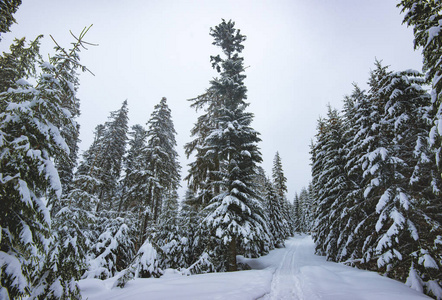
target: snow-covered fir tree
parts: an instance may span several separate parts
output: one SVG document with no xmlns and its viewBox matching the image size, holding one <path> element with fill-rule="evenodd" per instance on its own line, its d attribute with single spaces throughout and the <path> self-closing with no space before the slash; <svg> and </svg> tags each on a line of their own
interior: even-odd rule
<svg viewBox="0 0 442 300">
<path fill-rule="evenodd" d="M 162 211 L 159 220 L 154 240 L 156 243 L 162 250 L 163 261 L 162 266 L 165 268 L 172 268 L 176 269 L 186 267 L 187 246 L 188 248 L 187 239 L 183 239 L 184 233 L 181 226 L 179 211 L 178 194 L 175 192 L 172 193 L 165 195 Z"/>
<path fill-rule="evenodd" d="M 326 255 L 328 259 L 332 259 L 338 252 L 337 243 L 339 235 L 339 218 L 343 207 L 347 181 L 344 170 L 345 163 L 343 149 L 342 145 L 346 143 L 342 140 L 344 135 L 342 121 L 341 117 L 336 110 L 329 107 L 328 110 L 327 119 L 319 122 L 319 131 L 314 150 L 317 159 L 313 161 L 313 167 L 314 171 L 313 178 L 313 183 L 317 192 L 317 197 L 318 206 L 316 212 L 316 221 L 314 238 L 317 245 L 316 251 L 320 254 Z"/>
<path fill-rule="evenodd" d="M 63 87 L 61 82 L 65 79 L 61 71 L 49 62 L 42 62 L 40 66 L 42 70 L 35 87 L 24 79 L 20 79 L 4 93 L 1 94 L 1 144 L 2 186 L 3 190 L 1 228 L 1 253 L 2 258 L 1 273 L 1 297 L 7 299 L 29 295 L 34 298 L 60 299 L 64 297 L 79 298 L 79 290 L 74 280 L 79 279 L 73 273 L 60 274 L 58 270 L 68 270 L 70 261 L 59 258 L 60 250 L 56 245 L 51 227 L 51 217 L 48 207 L 56 207 L 61 199 L 62 189 L 59 175 L 55 166 L 55 161 L 68 160 L 70 149 L 59 129 L 74 127 L 75 123 L 70 119 L 71 115 L 63 108 Z M 32 63 L 37 54 L 27 50 L 27 57 L 22 63 Z M 16 73 L 26 75 L 33 67 L 21 66 Z M 70 57 L 73 63 L 77 63 L 74 57 Z M 31 49 L 35 50 L 39 47 L 34 45 Z M 57 52 L 62 52 L 62 48 L 57 48 Z"/>
<path fill-rule="evenodd" d="M 128 133 L 130 137 L 129 142 L 129 148 L 127 154 L 124 159 L 124 166 L 125 174 L 121 184 L 121 195 L 119 202 L 118 211 L 130 211 L 137 214 L 143 214 L 143 211 L 147 209 L 144 205 L 144 201 L 143 201 L 148 193 L 148 184 L 146 179 L 150 174 L 147 169 L 148 162 L 145 154 L 145 150 L 147 143 L 147 130 L 141 125 L 137 124 L 137 125 L 132 126 L 132 130 Z"/>
<path fill-rule="evenodd" d="M 431 98 L 422 87 L 426 82 L 417 71 L 390 72 L 378 60 L 369 80 L 369 92 L 365 93 L 356 87 L 352 95 L 344 100 L 344 119 L 338 127 L 346 130 L 335 135 L 335 140 L 343 136 L 342 147 L 326 147 L 332 139 L 327 134 L 331 132 L 330 113 L 326 120 L 320 120 L 316 143 L 312 150 L 314 195 L 318 202 L 315 238 L 319 250 L 331 260 L 343 261 L 399 279 L 417 290 L 439 297 L 441 290 L 440 285 L 441 253 L 439 240 L 441 232 L 440 214 L 436 212 L 440 204 L 438 197 L 441 182 L 429 144 Z M 332 149 L 341 149 L 341 154 Z"/>
<path fill-rule="evenodd" d="M 152 220 L 156 222 L 161 212 L 163 201 L 166 195 L 174 194 L 179 186 L 180 176 L 179 172 L 181 168 L 178 162 L 178 155 L 175 149 L 176 147 L 175 131 L 171 115 L 171 111 L 167 104 L 167 100 L 164 96 L 156 106 L 148 122 L 147 138 L 146 157 L 148 162 L 147 171 L 149 173 L 148 184 L 148 193 L 145 199 L 152 209 Z"/>
<path fill-rule="evenodd" d="M 194 105 L 198 108 L 205 108 L 210 111 L 204 117 L 209 120 L 208 125 L 204 126 L 199 122 L 192 133 L 197 136 L 187 149 L 189 154 L 198 148 L 203 150 L 198 152 L 196 162 L 192 164 L 188 179 L 192 188 L 200 195 L 212 197 L 205 211 L 204 224 L 208 234 L 212 237 L 211 250 L 215 252 L 220 264 L 216 269 L 233 271 L 237 269 L 236 260 L 237 250 L 241 249 L 246 255 L 259 255 L 268 239 L 261 203 L 258 199 L 258 195 L 252 185 L 257 163 L 261 161 L 261 155 L 256 144 L 260 141 L 257 132 L 250 127 L 253 115 L 244 111 L 248 105 L 245 101 L 247 90 L 243 82 L 245 77 L 244 73 L 243 58 L 239 56 L 245 46 L 241 45 L 246 38 L 234 26 L 235 22 L 223 20 L 221 24 L 211 29 L 211 36 L 215 39 L 213 44 L 222 48 L 224 59 L 219 55 L 211 57 L 212 66 L 219 73 L 220 77 L 213 79 L 210 87 L 205 94 L 194 99 Z"/>
<path fill-rule="evenodd" d="M 101 184 L 98 188 L 97 193 L 99 201 L 96 208 L 97 212 L 103 209 L 106 210 L 118 209 L 118 200 L 115 198 L 122 169 L 122 164 L 126 149 L 128 126 L 128 113 L 127 100 L 125 100 L 120 109 L 111 113 L 109 119 L 104 125 L 104 130 L 101 139 L 99 140 L 100 144 L 96 146 L 98 152 L 93 154 L 95 156 L 95 160 L 93 164 L 93 168 L 97 167 L 101 168 L 98 174 Z"/>
<path fill-rule="evenodd" d="M 275 155 L 273 162 L 272 174 L 273 184 L 274 187 L 278 196 L 278 201 L 281 208 L 280 215 L 276 218 L 279 218 L 282 226 L 280 234 L 282 235 L 283 239 L 285 239 L 290 236 L 291 236 L 295 229 L 295 221 L 293 217 L 291 204 L 288 201 L 286 196 L 287 190 L 287 184 L 286 186 L 287 179 L 284 174 L 281 158 L 278 151 Z"/>
<path fill-rule="evenodd" d="M 421 48 L 423 57 L 423 69 L 426 75 L 426 81 L 432 84 L 431 98 L 432 106 L 430 113 L 430 117 L 433 125 L 430 134 L 430 142 L 435 152 L 437 165 L 441 174 L 442 164 L 442 83 L 440 79 L 442 75 L 442 64 L 440 59 L 442 52 L 442 37 L 439 33 L 442 27 L 439 21 L 442 10 L 442 4 L 438 1 L 412 0 L 401 0 L 398 5 L 405 14 L 403 23 L 413 27 L 414 37 L 415 35 L 414 44 L 415 49 Z"/>
<path fill-rule="evenodd" d="M 49 58 L 49 62 L 45 66 L 53 66 L 47 68 L 45 78 L 53 77 L 53 82 L 50 87 L 60 100 L 62 109 L 68 121 L 59 125 L 60 133 L 69 148 L 67 156 L 55 158 L 56 168 L 59 174 L 61 186 L 63 191 L 61 199 L 51 205 L 52 228 L 53 240 L 43 266 L 31 297 L 42 299 L 61 299 L 67 297 L 73 299 L 81 298 L 79 287 L 76 282 L 80 279 L 86 268 L 85 261 L 87 250 L 88 235 L 87 226 L 90 220 L 89 211 L 85 210 L 86 204 L 90 199 L 69 198 L 68 188 L 72 182 L 74 168 L 76 164 L 78 145 L 78 125 L 75 119 L 79 113 L 79 102 L 75 95 L 78 85 L 78 80 L 76 70 L 87 70 L 87 68 L 80 64 L 78 53 L 85 43 L 84 38 L 90 28 L 83 29 L 69 51 L 56 44 L 56 54 Z M 44 84 L 39 81 L 39 85 Z"/>
<path fill-rule="evenodd" d="M 280 200 L 282 200 L 274 186 L 269 178 L 265 183 L 266 192 L 265 196 L 266 202 L 266 219 L 271 239 L 271 248 L 284 246 L 284 242 L 287 237 L 288 233 L 288 226 L 287 221 L 284 216 L 284 203 Z"/>
</svg>

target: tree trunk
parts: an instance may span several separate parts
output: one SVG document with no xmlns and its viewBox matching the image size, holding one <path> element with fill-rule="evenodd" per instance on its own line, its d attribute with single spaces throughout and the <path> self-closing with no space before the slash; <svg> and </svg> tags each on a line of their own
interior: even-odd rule
<svg viewBox="0 0 442 300">
<path fill-rule="evenodd" d="M 229 272 L 233 271 L 237 271 L 236 252 L 236 238 L 234 237 L 232 237 L 232 241 L 229 243 L 228 248 L 228 262 L 227 271 Z"/>
</svg>

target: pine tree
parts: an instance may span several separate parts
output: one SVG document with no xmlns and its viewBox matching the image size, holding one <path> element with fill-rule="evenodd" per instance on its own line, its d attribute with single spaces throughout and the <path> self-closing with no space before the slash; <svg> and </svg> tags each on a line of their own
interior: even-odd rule
<svg viewBox="0 0 442 300">
<path fill-rule="evenodd" d="M 271 248 L 284 246 L 284 242 L 287 237 L 287 230 L 288 224 L 284 217 L 284 208 L 283 203 L 274 186 L 270 180 L 267 180 L 265 184 L 266 192 L 265 199 L 266 197 L 266 210 L 267 222 L 271 239 Z"/>
<path fill-rule="evenodd" d="M 184 232 L 181 227 L 178 209 L 179 209 L 178 196 L 176 192 L 172 193 L 173 194 L 166 195 L 159 221 L 157 233 L 154 240 L 158 246 L 162 249 L 162 253 L 164 257 L 163 265 L 165 269 L 170 268 L 177 269 L 186 265 L 186 256 L 187 240 L 182 240 Z"/>
<path fill-rule="evenodd" d="M 225 57 L 215 56 L 211 57 L 212 66 L 221 76 L 213 79 L 207 93 L 195 99 L 194 104 L 200 108 L 205 107 L 210 111 L 206 116 L 209 125 L 204 127 L 199 123 L 194 131 L 200 134 L 193 144 L 188 148 L 190 152 L 197 146 L 204 151 L 204 160 L 200 152 L 195 164 L 192 164 L 189 177 L 190 186 L 200 190 L 203 194 L 213 196 L 205 209 L 206 215 L 204 223 L 212 238 L 211 249 L 215 253 L 222 264 L 216 267 L 220 270 L 226 270 L 233 271 L 237 269 L 236 260 L 237 249 L 241 249 L 247 256 L 260 254 L 263 242 L 267 239 L 262 207 L 252 183 L 256 170 L 256 163 L 261 162 L 261 156 L 258 150 L 257 144 L 260 140 L 257 132 L 250 127 L 253 115 L 244 111 L 248 105 L 245 101 L 247 90 L 243 83 L 245 76 L 243 62 L 243 58 L 239 56 L 244 47 L 242 43 L 246 38 L 234 26 L 234 22 L 222 20 L 221 24 L 211 29 L 211 35 L 215 40 L 213 44 L 221 47 Z"/>
<path fill-rule="evenodd" d="M 405 23 L 409 26 L 413 26 L 414 36 L 414 45 L 415 49 L 422 48 L 423 60 L 423 69 L 426 74 L 427 82 L 432 83 L 431 100 L 432 104 L 431 117 L 433 126 L 430 133 L 430 142 L 436 154 L 436 162 L 439 168 L 440 174 L 442 169 L 442 83 L 440 79 L 442 75 L 442 65 L 440 59 L 442 52 L 442 37 L 440 33 L 442 26 L 439 22 L 442 9 L 442 4 L 438 1 L 412 0 L 402 0 L 397 6 L 402 8 L 402 12 L 406 12 L 403 23 Z"/>
<path fill-rule="evenodd" d="M 120 199 L 119 207 L 118 211 L 127 211 L 140 212 L 145 208 L 142 208 L 143 203 L 142 199 L 144 199 L 148 192 L 148 186 L 144 179 L 151 174 L 147 170 L 147 159 L 145 156 L 145 150 L 147 143 L 147 131 L 140 125 L 135 125 L 129 133 L 130 138 L 129 143 L 129 148 L 127 155 L 124 159 L 125 175 L 122 181 L 122 195 Z"/>
<path fill-rule="evenodd" d="M 320 167 L 317 173 L 315 172 L 313 177 L 315 186 L 318 192 L 318 207 L 316 211 L 315 241 L 317 245 L 317 252 L 327 256 L 327 259 L 333 259 L 339 252 L 338 245 L 339 231 L 340 227 L 339 220 L 344 204 L 345 192 L 347 189 L 347 179 L 345 175 L 344 167 L 345 163 L 343 149 L 342 145 L 346 142 L 343 139 L 344 133 L 343 131 L 342 118 L 335 109 L 329 108 L 325 123 L 319 122 L 320 131 L 316 145 L 314 150 L 317 156 L 313 162 L 314 168 Z"/>
<path fill-rule="evenodd" d="M 198 232 L 198 228 L 201 223 L 201 219 L 196 205 L 195 204 L 196 201 L 193 193 L 189 188 L 186 192 L 185 199 L 181 203 L 181 209 L 179 213 L 180 224 L 182 232 L 182 238 L 180 244 L 182 255 L 184 255 L 185 263 L 180 267 L 187 268 L 191 265 L 196 261 L 203 251 L 204 243 L 199 243 L 197 234 Z"/>
<path fill-rule="evenodd" d="M 43 266 L 38 275 L 39 279 L 34 283 L 35 287 L 30 298 L 47 299 L 59 299 L 67 297 L 74 299 L 81 299 L 79 287 L 77 283 L 85 270 L 86 246 L 88 240 L 87 227 L 90 218 L 88 212 L 83 208 L 90 199 L 69 198 L 65 197 L 69 195 L 66 191 L 73 178 L 73 169 L 76 163 L 78 135 L 78 125 L 75 120 L 79 112 L 79 103 L 74 94 L 78 86 L 77 69 L 86 70 L 88 69 L 80 64 L 78 53 L 85 43 L 84 38 L 90 27 L 84 29 L 80 34 L 69 53 L 56 43 L 56 55 L 49 58 L 49 62 L 45 64 L 48 73 L 43 76 L 47 78 L 53 76 L 50 88 L 57 96 L 61 104 L 61 109 L 68 121 L 58 125 L 60 133 L 69 149 L 68 156 L 55 158 L 56 167 L 60 177 L 60 181 L 63 192 L 60 201 L 53 203 L 51 208 L 53 241 Z M 39 85 L 45 84 L 40 81 Z"/>
<path fill-rule="evenodd" d="M 69 154 L 69 149 L 58 128 L 70 126 L 72 123 L 62 106 L 61 89 L 57 78 L 58 74 L 54 66 L 48 63 L 41 63 L 43 73 L 38 79 L 38 85 L 34 87 L 23 79 L 16 81 L 17 88 L 12 87 L 6 92 L 1 94 L 1 105 L 4 109 L 0 115 L 2 188 L 2 216 L 0 221 L 2 232 L 1 245 L 2 265 L 1 280 L 2 288 L 0 292 L 3 298 L 16 298 L 31 293 L 34 298 L 33 290 L 35 286 L 45 285 L 46 278 L 42 277 L 40 273 L 48 265 L 42 263 L 45 259 L 45 254 L 50 251 L 51 218 L 47 207 L 55 205 L 60 200 L 62 189 L 59 176 L 54 164 L 54 160 L 66 160 Z M 78 290 L 73 283 L 67 290 L 51 290 L 55 298 L 65 295 L 78 296 Z M 63 278 L 56 281 L 63 286 L 69 278 Z M 43 288 L 54 289 L 54 284 Z M 47 199 L 47 206 L 42 198 Z M 49 280 L 47 284 L 53 283 Z"/>
<path fill-rule="evenodd" d="M 421 87 L 425 82 L 417 71 L 406 71 L 398 73 L 389 73 L 380 80 L 382 84 L 377 96 L 384 104 L 384 113 L 381 124 L 384 133 L 391 133 L 391 140 L 378 150 L 382 160 L 371 174 L 377 175 L 379 191 L 370 189 L 367 193 L 367 198 L 374 202 L 377 217 L 376 224 L 370 223 L 376 230 L 375 234 L 370 234 L 364 264 L 370 265 L 370 261 L 376 260 L 378 270 L 394 278 L 404 281 L 411 276 L 413 281 L 419 277 L 422 281 L 421 291 L 425 285 L 435 296 L 441 290 L 434 288 L 438 277 L 435 271 L 442 267 L 435 262 L 440 260 L 440 249 L 434 242 L 440 230 L 437 219 L 432 220 L 430 216 L 425 213 L 427 206 L 432 203 L 435 196 L 425 199 L 420 191 L 413 192 L 409 184 L 418 178 L 411 178 L 416 166 L 419 166 L 419 149 L 423 137 L 422 133 L 427 127 L 421 108 L 429 106 L 430 97 Z M 429 260 L 435 263 L 430 265 Z M 377 193 L 378 197 L 373 197 Z"/>
<path fill-rule="evenodd" d="M 278 204 L 281 208 L 278 218 L 282 219 L 281 220 L 282 224 L 280 235 L 281 234 L 284 240 L 291 235 L 292 232 L 294 232 L 294 221 L 291 215 L 290 205 L 287 199 L 285 194 L 287 191 L 287 184 L 286 186 L 287 179 L 284 174 L 282 166 L 282 162 L 279 153 L 277 152 L 274 158 L 272 171 L 273 185 L 275 189 L 278 196 Z"/>
<path fill-rule="evenodd" d="M 125 100 L 119 110 L 110 113 L 109 121 L 104 124 L 104 130 L 97 149 L 96 150 L 97 152 L 93 154 L 95 156 L 93 164 L 93 168 L 100 167 L 100 171 L 97 175 L 101 182 L 101 184 L 98 188 L 97 193 L 99 201 L 95 210 L 98 212 L 103 209 L 113 209 L 117 208 L 117 204 L 113 203 L 117 200 L 114 197 L 117 191 L 117 185 L 121 175 L 123 158 L 127 142 L 128 122 L 128 115 L 127 100 Z"/>
<path fill-rule="evenodd" d="M 163 97 L 158 105 L 155 106 L 151 117 L 148 122 L 148 129 L 147 133 L 148 141 L 146 151 L 146 157 L 149 163 L 147 169 L 150 174 L 150 178 L 148 178 L 149 186 L 149 191 L 147 195 L 147 202 L 152 206 L 152 218 L 155 223 L 161 213 L 161 211 L 164 197 L 168 194 L 174 193 L 179 186 L 180 175 L 179 172 L 181 168 L 177 160 L 178 155 L 175 149 L 176 145 L 175 135 L 176 135 L 171 115 L 171 111 L 168 106 L 166 98 Z"/>
<path fill-rule="evenodd" d="M 338 240 L 338 247 L 340 251 L 336 258 L 337 261 L 352 261 L 361 256 L 360 248 L 354 246 L 355 242 L 361 240 L 357 232 L 358 227 L 365 219 L 368 215 L 359 206 L 363 201 L 363 188 L 364 182 L 362 169 L 360 164 L 360 160 L 366 150 L 365 148 L 372 139 L 367 134 L 371 126 L 370 119 L 371 112 L 369 103 L 364 91 L 354 84 L 354 89 L 351 95 L 344 98 L 344 121 L 345 135 L 344 139 L 346 142 L 344 146 L 344 150 L 345 170 L 348 181 L 348 191 L 345 196 L 345 201 L 340 220 L 341 224 L 340 233 Z"/>
<path fill-rule="evenodd" d="M 278 194 L 281 198 L 284 198 L 287 191 L 287 184 L 286 186 L 287 179 L 284 175 L 281 158 L 280 157 L 279 152 L 276 152 L 273 162 L 272 174 L 273 182 Z"/>
<path fill-rule="evenodd" d="M 355 86 L 353 94 L 344 100 L 344 120 L 338 127 L 344 131 L 331 138 L 330 133 L 337 130 L 330 121 L 330 113 L 327 120 L 320 120 L 317 140 L 312 150 L 312 170 L 314 187 L 313 194 L 319 201 L 316 211 L 317 218 L 315 232 L 316 247 L 331 260 L 341 261 L 378 272 L 404 282 L 416 289 L 437 297 L 440 295 L 440 245 L 437 241 L 441 235 L 440 216 L 440 203 L 437 194 L 440 190 L 440 180 L 434 158 L 429 147 L 430 113 L 430 95 L 421 87 L 426 83 L 422 75 L 412 70 L 392 73 L 377 60 L 376 69 L 372 71 L 369 82 L 370 89 L 367 94 Z M 330 147 L 339 136 L 343 136 L 341 149 L 337 146 Z"/>
<path fill-rule="evenodd" d="M 79 53 L 82 48 L 86 50 L 85 45 L 93 45 L 82 40 L 92 26 L 83 29 L 75 43 L 72 43 L 72 49 L 66 50 L 63 48 L 51 37 L 56 44 L 55 48 L 56 54 L 50 58 L 50 63 L 54 66 L 59 87 L 62 104 L 63 109 L 70 119 L 72 124 L 60 128 L 61 133 L 69 147 L 69 155 L 67 160 L 60 160 L 56 161 L 56 166 L 59 173 L 64 193 L 68 193 L 72 180 L 78 157 L 79 129 L 80 127 L 76 120 L 80 114 L 80 102 L 76 95 L 79 85 L 78 70 L 85 71 L 89 71 L 86 67 L 80 64 L 80 60 Z"/>
</svg>

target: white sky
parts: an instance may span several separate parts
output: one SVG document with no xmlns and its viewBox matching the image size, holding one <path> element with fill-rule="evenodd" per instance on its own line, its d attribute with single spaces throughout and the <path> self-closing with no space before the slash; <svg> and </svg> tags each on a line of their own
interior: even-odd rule
<svg viewBox="0 0 442 300">
<path fill-rule="evenodd" d="M 11 33 L 4 34 L 0 46 L 0 51 L 5 51 L 14 37 L 34 38 L 39 34 L 45 34 L 41 54 L 52 52 L 53 43 L 49 37 L 49 33 L 63 46 L 68 47 L 71 41 L 70 30 L 77 34 L 86 26 L 93 25 L 85 40 L 100 45 L 82 53 L 82 62 L 97 75 L 82 74 L 78 95 L 81 101 L 81 150 L 87 150 L 93 139 L 92 133 L 96 125 L 106 121 L 110 111 L 119 109 L 124 100 L 128 98 L 130 125 L 146 123 L 154 107 L 163 96 L 167 97 L 177 132 L 178 149 L 185 176 L 188 162 L 185 158 L 183 145 L 191 140 L 190 131 L 198 116 L 186 100 L 203 93 L 216 73 L 211 67 L 210 56 L 220 52 L 212 43 L 208 30 L 221 22 L 221 18 L 233 20 L 246 38 L 244 54 L 246 68 L 249 110 L 256 115 L 252 126 L 261 133 L 261 148 L 266 172 L 270 177 L 274 154 L 279 150 L 285 174 L 288 179 L 289 199 L 310 181 L 309 144 L 316 132 L 316 122 L 319 116 L 326 116 L 327 102 L 341 110 L 343 96 L 352 92 L 352 81 L 365 88 L 369 73 L 376 57 L 395 70 L 412 69 L 422 70 L 420 51 L 414 51 L 412 29 L 401 24 L 403 17 L 395 6 L 398 1 L 386 0 L 299 0 L 243 1 L 239 0 L 205 1 L 133 0 L 129 1 L 105 0 L 24 0 L 15 16 L 18 23 L 11 27 Z"/>
</svg>

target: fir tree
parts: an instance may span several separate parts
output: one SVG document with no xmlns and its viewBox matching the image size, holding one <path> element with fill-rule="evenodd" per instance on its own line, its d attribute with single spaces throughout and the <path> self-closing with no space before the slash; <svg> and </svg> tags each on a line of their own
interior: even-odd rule
<svg viewBox="0 0 442 300">
<path fill-rule="evenodd" d="M 162 249 L 162 253 L 164 257 L 164 261 L 163 262 L 164 268 L 172 268 L 177 269 L 186 265 L 186 256 L 187 240 L 183 240 L 183 231 L 180 222 L 178 208 L 179 210 L 178 196 L 176 192 L 171 194 L 166 195 L 159 221 L 157 233 L 154 240 L 158 246 Z"/>
<path fill-rule="evenodd" d="M 215 165 L 209 167 L 205 164 L 191 166 L 191 177 L 193 181 L 201 180 L 203 184 L 196 184 L 201 187 L 210 187 L 210 194 L 214 195 L 206 209 L 205 225 L 213 237 L 211 245 L 213 251 L 218 254 L 217 258 L 225 257 L 226 263 L 216 267 L 221 269 L 233 271 L 237 269 L 236 262 L 237 249 L 241 249 L 246 255 L 259 255 L 263 241 L 267 239 L 261 203 L 257 200 L 258 196 L 252 185 L 257 163 L 262 160 L 257 145 L 259 141 L 258 133 L 250 127 L 253 115 L 245 111 L 246 88 L 243 83 L 244 76 L 243 58 L 239 56 L 244 47 L 241 43 L 246 39 L 235 27 L 232 21 L 227 22 L 223 20 L 221 24 L 212 29 L 210 34 L 215 40 L 213 44 L 220 47 L 227 58 L 222 58 L 218 55 L 211 57 L 212 65 L 221 76 L 211 81 L 211 86 L 206 94 L 197 98 L 195 103 L 201 107 L 206 106 L 211 110 L 211 115 L 210 127 L 200 136 L 205 136 L 205 140 L 197 140 L 196 144 L 200 143 L 206 155 Z M 208 176 L 200 177 L 202 170 L 209 171 Z"/>
<path fill-rule="evenodd" d="M 2 189 L 2 216 L 0 221 L 2 232 L 1 246 L 2 264 L 1 280 L 2 288 L 0 292 L 3 298 L 16 298 L 28 294 L 34 297 L 43 297 L 37 291 L 48 290 L 48 295 L 57 299 L 67 295 L 74 297 L 79 297 L 78 289 L 70 276 L 53 280 L 55 275 L 51 265 L 54 261 L 44 254 L 50 253 L 51 221 L 48 206 L 55 206 L 60 199 L 62 190 L 59 176 L 53 161 L 68 159 L 69 148 L 58 128 L 68 127 L 73 124 L 63 108 L 60 83 L 57 78 L 59 76 L 55 67 L 48 63 L 41 63 L 43 73 L 38 79 L 38 85 L 34 87 L 23 79 L 16 81 L 17 88 L 12 87 L 6 92 L 1 94 L 1 107 L 5 109 L 0 113 Z M 44 274 L 51 275 L 53 279 L 48 279 Z M 30 66 L 21 70 L 32 70 Z M 47 207 L 43 196 L 49 202 Z M 63 287 L 57 288 L 56 283 Z"/>
<path fill-rule="evenodd" d="M 440 22 L 441 17 L 442 5 L 439 1 L 411 0 L 402 0 L 398 5 L 405 14 L 403 23 L 413 27 L 414 35 L 414 45 L 415 49 L 422 48 L 423 60 L 423 69 L 426 74 L 427 82 L 432 83 L 431 100 L 432 104 L 431 117 L 433 126 L 430 133 L 430 142 L 435 152 L 437 165 L 441 174 L 442 162 L 442 83 L 440 79 L 442 75 L 442 66 L 440 58 L 442 54 L 442 37 L 440 33 L 442 26 Z"/>
<path fill-rule="evenodd" d="M 150 175 L 148 179 L 149 189 L 147 196 L 147 202 L 152 206 L 152 218 L 155 223 L 161 212 L 164 196 L 171 193 L 173 194 L 179 186 L 180 174 L 179 176 L 180 166 L 177 160 L 178 155 L 175 149 L 176 145 L 175 135 L 176 135 L 171 115 L 171 111 L 168 106 L 166 98 L 163 97 L 158 105 L 155 106 L 151 117 L 148 122 L 147 136 L 148 140 L 146 151 L 146 158 L 148 162 L 147 169 Z"/>
<path fill-rule="evenodd" d="M 127 155 L 124 159 L 125 175 L 122 181 L 122 195 L 120 199 L 119 211 L 128 211 L 139 212 L 142 210 L 143 200 L 146 196 L 148 192 L 148 185 L 143 179 L 151 174 L 147 170 L 147 159 L 145 156 L 145 150 L 147 142 L 147 131 L 140 125 L 135 125 L 129 133 L 130 138 L 129 143 L 129 149 Z"/>
<path fill-rule="evenodd" d="M 287 179 L 284 174 L 282 166 L 282 162 L 279 153 L 277 152 L 274 158 L 272 171 L 273 185 L 275 189 L 278 196 L 277 202 L 278 200 L 279 204 L 277 205 L 281 207 L 278 218 L 280 218 L 282 226 L 280 234 L 281 234 L 284 240 L 291 235 L 291 232 L 294 232 L 294 222 L 293 218 L 291 214 L 290 204 L 286 197 L 287 187 L 286 185 Z"/>
<path fill-rule="evenodd" d="M 92 26 L 83 29 L 75 43 L 72 43 L 72 49 L 66 50 L 63 48 L 51 37 L 55 43 L 56 54 L 50 58 L 50 63 L 54 66 L 59 87 L 60 97 L 65 114 L 67 114 L 72 123 L 60 128 L 61 133 L 69 147 L 69 155 L 67 160 L 58 160 L 56 164 L 60 177 L 64 193 L 67 193 L 73 178 L 74 169 L 76 165 L 78 157 L 79 129 L 79 125 L 76 120 L 80 114 L 80 102 L 76 95 L 79 85 L 78 70 L 91 72 L 86 67 L 80 64 L 79 52 L 83 49 L 86 49 L 84 45 L 93 45 L 82 40 Z"/>
<path fill-rule="evenodd" d="M 317 245 L 317 252 L 321 254 L 326 255 L 328 259 L 332 259 L 339 251 L 337 245 L 339 234 L 339 218 L 343 207 L 347 181 L 344 170 L 344 158 L 342 144 L 346 143 L 342 139 L 344 135 L 343 131 L 342 120 L 337 111 L 329 107 L 327 119 L 324 123 L 320 123 L 320 133 L 314 150 L 317 155 L 316 159 L 321 161 L 313 161 L 314 168 L 320 167 L 319 172 L 314 174 L 314 178 L 315 187 L 318 192 L 318 207 L 316 211 L 315 241 Z"/>
<path fill-rule="evenodd" d="M 284 241 L 287 237 L 287 229 L 288 225 L 286 220 L 284 217 L 284 210 L 283 203 L 274 186 L 270 180 L 267 180 L 265 184 L 266 192 L 265 197 L 267 201 L 266 206 L 266 212 L 267 222 L 271 239 L 272 244 L 272 248 L 277 247 L 284 247 Z"/>
<path fill-rule="evenodd" d="M 128 115 L 127 100 L 125 100 L 119 110 L 112 112 L 109 118 L 109 121 L 105 123 L 102 138 L 98 141 L 101 143 L 95 147 L 97 147 L 93 164 L 93 168 L 99 167 L 100 171 L 97 175 L 101 182 L 101 184 L 97 191 L 99 201 L 96 208 L 98 213 L 104 204 L 104 209 L 112 209 L 117 207 L 114 197 L 117 190 L 117 185 L 121 174 L 123 158 L 127 142 L 128 120 Z"/>
</svg>

